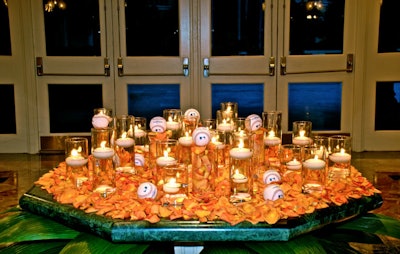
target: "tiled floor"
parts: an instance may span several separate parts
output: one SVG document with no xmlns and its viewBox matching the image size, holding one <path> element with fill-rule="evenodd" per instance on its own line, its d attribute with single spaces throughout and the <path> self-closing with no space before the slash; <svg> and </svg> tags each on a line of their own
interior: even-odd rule
<svg viewBox="0 0 400 254">
<path fill-rule="evenodd" d="M 31 188 L 34 181 L 49 170 L 56 166 L 59 162 L 64 160 L 64 155 L 51 155 L 47 154 L 41 155 L 15 154 L 0 154 L 0 211 L 17 205 L 19 197 Z M 400 152 L 365 152 L 361 153 L 353 153 L 352 164 L 359 170 L 360 170 L 367 179 L 374 183 L 375 186 L 382 191 L 382 195 L 384 199 L 384 203 L 382 207 L 374 211 L 375 212 L 391 216 L 400 219 Z"/>
</svg>

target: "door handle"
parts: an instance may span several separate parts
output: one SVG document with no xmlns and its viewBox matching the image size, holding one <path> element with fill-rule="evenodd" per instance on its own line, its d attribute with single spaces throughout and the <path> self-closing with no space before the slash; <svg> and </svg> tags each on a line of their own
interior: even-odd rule
<svg viewBox="0 0 400 254">
<path fill-rule="evenodd" d="M 183 60 L 182 69 L 183 67 L 183 74 L 185 77 L 189 76 L 189 59 L 188 57 L 184 57 Z"/>
<path fill-rule="evenodd" d="M 275 74 L 275 57 L 270 57 L 269 62 L 269 76 L 274 76 Z"/>
<path fill-rule="evenodd" d="M 123 69 L 123 61 L 121 57 L 119 57 L 117 61 L 118 76 L 120 77 L 124 76 Z"/>
<path fill-rule="evenodd" d="M 208 58 L 204 58 L 203 61 L 203 76 L 205 77 L 209 77 L 209 60 Z"/>
</svg>

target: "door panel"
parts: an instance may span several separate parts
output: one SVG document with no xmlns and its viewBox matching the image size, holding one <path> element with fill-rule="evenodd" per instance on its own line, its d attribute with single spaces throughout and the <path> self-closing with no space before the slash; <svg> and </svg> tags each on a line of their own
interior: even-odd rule
<svg viewBox="0 0 400 254">
<path fill-rule="evenodd" d="M 112 14 L 111 2 L 95 0 L 90 0 L 79 2 L 64 1 L 66 8 L 58 8 L 56 4 L 52 11 L 48 12 L 48 1 L 35 0 L 32 8 L 34 15 L 34 33 L 36 64 L 36 74 L 38 105 L 39 135 L 42 139 L 48 137 L 58 137 L 76 135 L 89 135 L 91 126 L 90 121 L 94 108 L 105 107 L 112 109 L 115 113 L 113 74 L 112 67 L 113 52 L 112 47 L 112 40 L 106 36 L 111 32 L 112 24 L 105 21 L 111 20 Z M 86 24 L 78 28 L 79 24 Z"/>
<path fill-rule="evenodd" d="M 264 1 L 233 1 L 228 5 L 222 1 L 210 0 L 205 1 L 200 1 L 200 23 L 201 51 L 200 56 L 204 69 L 204 59 L 208 59 L 209 65 L 209 75 L 239 75 L 243 74 L 248 75 L 269 75 L 269 58 L 271 57 L 274 44 L 273 35 L 274 27 L 272 16 L 274 9 L 270 0 Z M 233 50 L 229 51 L 223 49 L 233 47 Z"/>
<path fill-rule="evenodd" d="M 116 48 L 115 55 L 119 57 L 116 63 L 119 69 L 118 76 L 165 75 L 183 75 L 183 61 L 185 57 L 189 59 L 190 49 L 190 29 L 191 21 L 189 17 L 190 11 L 190 1 L 186 0 L 162 1 L 146 1 L 146 2 L 130 0 L 130 1 L 121 0 L 113 4 L 118 4 L 119 14 L 119 22 L 115 24 L 114 30 L 119 32 L 119 44 Z M 139 17 L 133 18 L 133 14 Z"/>
<path fill-rule="evenodd" d="M 364 103 L 365 110 L 364 113 L 364 146 L 366 150 L 373 151 L 391 151 L 400 149 L 400 128 L 398 119 L 400 118 L 400 103 L 399 92 L 400 74 L 399 70 L 400 62 L 400 38 L 397 33 L 392 32 L 396 24 L 400 25 L 396 11 L 400 6 L 399 2 L 394 0 L 386 0 L 382 1 L 374 0 L 369 3 L 367 12 L 371 14 L 366 23 L 369 28 L 366 41 L 367 43 L 365 89 L 365 98 L 369 98 Z"/>
<path fill-rule="evenodd" d="M 26 76 L 29 72 L 24 64 L 26 55 L 23 49 L 23 41 L 21 32 L 22 26 L 21 18 L 22 12 L 20 3 L 16 1 L 0 2 L 0 36 L 1 40 L 0 45 L 0 94 L 1 105 L 0 114 L 2 118 L 2 127 L 0 127 L 0 153 L 25 153 L 30 151 L 30 142 L 34 140 L 29 140 L 30 128 L 28 121 L 30 110 L 28 106 L 31 101 L 31 98 L 28 93 L 27 88 L 32 83 L 26 80 Z"/>
</svg>

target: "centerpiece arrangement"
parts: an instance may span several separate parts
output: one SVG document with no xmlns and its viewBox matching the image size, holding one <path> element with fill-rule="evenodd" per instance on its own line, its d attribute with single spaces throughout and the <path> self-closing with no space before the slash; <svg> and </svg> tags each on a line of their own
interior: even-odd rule
<svg viewBox="0 0 400 254">
<path fill-rule="evenodd" d="M 50 194 L 58 203 L 72 206 L 87 213 L 128 221 L 147 221 L 154 224 L 162 220 L 197 221 L 201 222 L 224 221 L 233 226 L 245 221 L 255 225 L 262 222 L 272 226 L 282 220 L 300 217 L 331 206 L 340 206 L 352 200 L 374 195 L 380 192 L 351 165 L 351 146 L 350 137 L 343 136 L 321 137 L 312 135 L 311 122 L 301 121 L 293 123 L 292 144 L 282 144 L 281 112 L 263 112 L 262 116 L 252 114 L 245 118 L 238 117 L 238 103 L 224 102 L 216 115 L 216 119 L 201 119 L 199 112 L 193 108 L 183 112 L 179 109 L 165 109 L 162 116 L 151 118 L 148 130 L 145 118 L 129 116 L 112 116 L 108 109 L 96 109 L 92 121 L 90 149 L 88 140 L 72 138 L 66 140 L 66 160 L 34 182 Z"/>
</svg>

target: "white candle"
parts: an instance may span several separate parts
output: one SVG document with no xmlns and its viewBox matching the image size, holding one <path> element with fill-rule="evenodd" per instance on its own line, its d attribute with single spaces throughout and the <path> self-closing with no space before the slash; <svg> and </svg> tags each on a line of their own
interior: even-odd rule
<svg viewBox="0 0 400 254">
<path fill-rule="evenodd" d="M 219 141 L 218 142 L 214 136 L 212 139 L 212 142 L 215 146 L 217 150 L 221 150 L 225 148 L 225 144 Z"/>
<path fill-rule="evenodd" d="M 239 173 L 239 172 L 237 169 L 234 174 L 232 176 L 232 181 L 235 183 L 244 183 L 248 182 L 248 178 L 243 174 Z"/>
<path fill-rule="evenodd" d="M 274 146 L 280 144 L 281 144 L 281 140 L 280 138 L 275 136 L 275 132 L 273 131 L 271 131 L 269 132 L 267 137 L 265 137 L 264 142 L 264 144 L 270 146 Z"/>
<path fill-rule="evenodd" d="M 118 145 L 118 146 L 126 148 L 131 147 L 134 145 L 134 139 L 127 137 L 123 138 L 118 138 L 116 141 L 116 145 Z"/>
<path fill-rule="evenodd" d="M 345 153 L 344 149 L 340 149 L 342 150 L 338 153 L 334 153 L 330 155 L 329 154 L 329 159 L 334 162 L 337 163 L 348 163 L 351 159 L 351 155 L 347 153 Z"/>
<path fill-rule="evenodd" d="M 169 130 L 175 130 L 179 129 L 180 124 L 178 123 L 180 122 L 174 121 L 173 121 L 171 117 L 169 117 L 167 122 L 166 123 L 166 128 Z"/>
<path fill-rule="evenodd" d="M 163 188 L 164 192 L 169 193 L 175 193 L 179 192 L 179 191 L 181 184 L 177 183 L 176 184 L 176 180 L 175 178 L 171 178 L 168 182 L 163 185 Z"/>
<path fill-rule="evenodd" d="M 253 152 L 248 148 L 244 148 L 243 145 L 244 145 L 242 140 L 239 144 L 239 146 L 230 150 L 230 156 L 235 159 L 247 159 L 252 157 Z"/>
<path fill-rule="evenodd" d="M 231 131 L 233 130 L 233 126 L 230 122 L 229 124 L 224 118 L 221 124 L 220 122 L 217 127 L 218 130 L 223 131 Z"/>
<path fill-rule="evenodd" d="M 295 159 L 293 159 L 293 160 L 286 163 L 286 165 L 287 169 L 292 170 L 297 170 L 301 169 L 301 163 Z"/>
<path fill-rule="evenodd" d="M 309 169 L 315 169 L 315 170 L 319 169 L 323 169 L 325 166 L 325 161 L 318 159 L 318 156 L 315 156 L 315 157 L 311 159 L 307 159 L 303 164 L 303 166 L 308 168 Z"/>
<path fill-rule="evenodd" d="M 83 157 L 80 153 L 82 149 L 80 146 L 78 149 L 72 149 L 71 152 L 70 156 L 66 158 L 66 164 L 69 166 L 73 167 L 77 167 L 85 165 L 87 163 L 88 159 Z"/>
<path fill-rule="evenodd" d="M 138 126 L 135 125 L 134 130 L 134 136 L 137 138 L 144 137 L 146 134 L 146 132 L 138 127 Z"/>
<path fill-rule="evenodd" d="M 188 132 L 186 132 L 184 137 L 180 137 L 179 139 L 179 143 L 184 146 L 191 146 L 193 142 L 193 138 L 190 136 L 189 136 Z"/>
<path fill-rule="evenodd" d="M 99 147 L 94 149 L 93 154 L 94 157 L 98 159 L 106 159 L 110 158 L 114 155 L 114 151 L 113 149 L 109 147 L 105 147 L 106 141 L 102 141 L 100 145 L 102 145 Z"/>
<path fill-rule="evenodd" d="M 311 139 L 309 137 L 303 136 L 305 135 L 305 131 L 304 130 L 300 130 L 302 131 L 299 131 L 299 136 L 294 137 L 292 143 L 296 145 L 307 145 L 311 143 Z"/>
<path fill-rule="evenodd" d="M 161 167 L 166 166 L 172 164 L 176 164 L 176 159 L 172 157 L 168 156 L 168 152 L 166 151 L 164 151 L 164 156 L 157 158 L 156 161 L 157 165 Z"/>
</svg>

